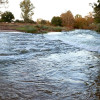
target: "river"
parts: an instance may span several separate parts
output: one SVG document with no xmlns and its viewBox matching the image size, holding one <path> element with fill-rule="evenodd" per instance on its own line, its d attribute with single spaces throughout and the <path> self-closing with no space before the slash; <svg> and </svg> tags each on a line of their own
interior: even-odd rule
<svg viewBox="0 0 100 100">
<path fill-rule="evenodd" d="M 94 31 L 86 30 L 73 30 L 75 31 L 63 32 L 52 32 L 45 34 L 36 34 L 17 32 L 0 32 L 0 100 L 100 100 L 100 34 L 98 34 Z"/>
</svg>

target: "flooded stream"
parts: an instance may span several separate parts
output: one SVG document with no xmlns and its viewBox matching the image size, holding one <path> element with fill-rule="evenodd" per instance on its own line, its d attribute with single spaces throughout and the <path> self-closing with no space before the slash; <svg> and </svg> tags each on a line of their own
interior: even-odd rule
<svg viewBox="0 0 100 100">
<path fill-rule="evenodd" d="M 0 32 L 0 100 L 100 100 L 100 34 L 98 34 L 94 31 L 86 30 L 74 30 L 76 31 L 62 32 L 51 32 L 47 34 L 36 34 L 17 32 Z"/>
</svg>

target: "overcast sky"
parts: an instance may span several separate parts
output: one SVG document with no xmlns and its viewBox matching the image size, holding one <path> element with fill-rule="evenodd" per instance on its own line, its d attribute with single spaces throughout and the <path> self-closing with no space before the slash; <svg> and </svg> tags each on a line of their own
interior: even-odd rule
<svg viewBox="0 0 100 100">
<path fill-rule="evenodd" d="M 40 18 L 47 20 L 52 20 L 50 19 L 54 16 L 59 16 L 63 13 L 69 10 L 71 10 L 71 11 L 75 17 L 76 14 L 82 14 L 80 15 L 84 16 L 88 14 L 88 12 L 92 12 L 93 10 L 91 6 L 89 6 L 89 3 L 92 3 L 98 1 L 96 0 L 31 0 L 31 1 L 35 7 L 34 11 L 33 20 L 37 20 L 35 19 Z M 22 0 L 9 0 L 9 6 L 10 7 L 6 8 L 6 10 L 11 11 L 14 15 L 16 19 L 20 19 L 22 17 L 20 16 L 21 14 L 20 6 L 19 5 Z"/>
</svg>

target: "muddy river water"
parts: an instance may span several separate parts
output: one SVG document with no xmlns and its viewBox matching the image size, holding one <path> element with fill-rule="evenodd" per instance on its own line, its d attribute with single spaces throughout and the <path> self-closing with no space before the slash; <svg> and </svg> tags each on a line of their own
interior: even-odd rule
<svg viewBox="0 0 100 100">
<path fill-rule="evenodd" d="M 51 32 L 47 34 L 36 34 L 16 32 L 0 32 L 0 100 L 100 100 L 100 34 L 98 34 L 94 31 L 86 30 L 73 30 L 75 31 L 63 32 Z"/>
</svg>

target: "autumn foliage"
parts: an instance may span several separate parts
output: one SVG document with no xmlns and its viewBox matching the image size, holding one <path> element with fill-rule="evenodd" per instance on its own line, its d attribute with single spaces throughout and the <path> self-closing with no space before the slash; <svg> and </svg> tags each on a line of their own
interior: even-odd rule
<svg viewBox="0 0 100 100">
<path fill-rule="evenodd" d="M 67 11 L 66 13 L 62 13 L 61 16 L 62 21 L 62 25 L 68 27 L 73 27 L 74 25 L 75 19 L 74 21 L 73 13 L 72 15 L 71 11 Z"/>
<path fill-rule="evenodd" d="M 75 17 L 75 21 L 74 28 L 81 29 L 91 29 L 92 28 L 91 25 L 92 25 L 94 21 L 93 16 L 94 15 L 90 12 L 88 15 L 83 18 L 81 15 L 77 14 Z"/>
</svg>

